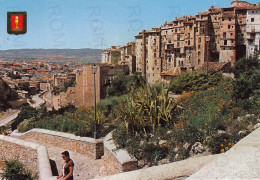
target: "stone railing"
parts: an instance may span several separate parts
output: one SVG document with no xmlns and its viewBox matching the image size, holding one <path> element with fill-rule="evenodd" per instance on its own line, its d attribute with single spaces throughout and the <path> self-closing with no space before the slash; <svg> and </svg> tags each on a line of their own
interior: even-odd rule
<svg viewBox="0 0 260 180">
<path fill-rule="evenodd" d="M 25 168 L 31 170 L 32 174 L 37 175 L 38 175 L 40 180 L 49 180 L 53 178 L 51 168 L 47 151 L 45 146 L 42 146 L 38 144 L 6 136 L 0 135 L 0 159 L 3 160 L 7 160 L 15 158 L 19 158 L 17 159 L 24 164 Z"/>
<path fill-rule="evenodd" d="M 185 179 L 191 175 L 196 172 L 204 166 L 209 163 L 213 160 L 215 156 L 214 155 L 210 155 L 210 156 L 197 157 L 191 158 L 184 160 L 168 164 L 157 166 L 152 167 L 144 169 L 135 170 L 135 171 L 126 172 L 109 176 L 105 177 L 97 178 L 94 180 L 122 180 L 120 179 L 127 180 L 156 180 L 177 179 Z"/>
<path fill-rule="evenodd" d="M 120 150 L 115 151 L 115 149 L 116 147 L 112 138 L 112 133 L 111 131 L 104 139 L 104 158 L 103 156 L 105 170 L 107 175 L 117 174 L 118 173 L 125 172 L 138 169 L 137 168 L 137 160 L 130 157 L 128 153 L 125 151 L 120 149 Z"/>
<path fill-rule="evenodd" d="M 33 129 L 29 131 L 24 133 L 12 133 L 11 137 L 12 136 L 15 136 L 20 138 L 21 139 L 41 144 L 46 145 L 48 145 L 60 147 L 64 149 L 71 150 L 71 151 L 85 155 L 94 159 L 100 159 L 102 155 L 103 156 L 104 152 L 103 139 L 96 139 L 85 137 L 76 136 L 72 134 L 41 129 Z"/>
</svg>

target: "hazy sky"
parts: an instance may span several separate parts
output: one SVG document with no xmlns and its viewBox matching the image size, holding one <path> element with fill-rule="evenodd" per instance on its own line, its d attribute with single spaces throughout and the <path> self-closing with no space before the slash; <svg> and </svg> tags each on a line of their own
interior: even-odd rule
<svg viewBox="0 0 260 180">
<path fill-rule="evenodd" d="M 206 10 L 212 5 L 216 7 L 228 7 L 233 0 L 0 0 L 0 49 L 41 48 L 99 48 L 103 49 L 113 45 L 123 45 L 128 42 L 134 41 L 134 36 L 143 29 L 148 29 L 161 26 L 166 21 L 171 21 L 178 17 L 185 15 L 193 15 Z M 7 34 L 7 11 L 27 11 L 27 34 L 18 36 Z M 258 0 L 250 0 L 251 3 L 258 3 Z"/>
</svg>

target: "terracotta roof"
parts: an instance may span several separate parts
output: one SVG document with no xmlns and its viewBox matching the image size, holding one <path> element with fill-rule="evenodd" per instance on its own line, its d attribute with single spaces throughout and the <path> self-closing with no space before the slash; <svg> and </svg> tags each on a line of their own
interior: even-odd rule
<svg viewBox="0 0 260 180">
<path fill-rule="evenodd" d="M 174 68 L 168 71 L 164 72 L 161 73 L 162 76 L 178 76 L 180 73 L 181 72 L 180 67 L 175 67 L 177 68 Z"/>
<path fill-rule="evenodd" d="M 221 13 L 222 12 L 222 8 L 213 8 L 209 9 L 210 13 Z"/>
<path fill-rule="evenodd" d="M 241 10 L 245 9 L 246 10 L 251 10 L 260 9 L 260 6 L 259 5 L 253 6 L 255 5 L 252 5 L 248 6 L 237 6 L 234 8 Z"/>
<path fill-rule="evenodd" d="M 173 23 L 173 21 L 166 23 L 164 24 L 166 25 L 172 25 Z"/>
<path fill-rule="evenodd" d="M 183 16 L 183 17 L 178 18 L 172 22 L 180 21 L 183 21 L 187 19 Z"/>
<path fill-rule="evenodd" d="M 235 13 L 233 12 L 224 12 L 222 16 L 222 17 L 229 18 L 235 17 Z"/>
<path fill-rule="evenodd" d="M 10 68 L 15 69 L 16 68 L 20 68 L 15 66 L 10 66 Z"/>
<path fill-rule="evenodd" d="M 200 13 L 200 15 L 208 15 L 209 13 L 209 11 L 205 11 L 205 12 Z"/>
<path fill-rule="evenodd" d="M 184 24 L 193 24 L 193 21 L 186 21 L 188 22 L 184 22 Z"/>
<path fill-rule="evenodd" d="M 208 62 L 208 67 L 210 71 L 219 71 L 223 69 L 223 67 L 231 63 L 229 62 Z M 204 63 L 197 69 L 202 70 L 207 70 L 207 63 Z"/>
<path fill-rule="evenodd" d="M 21 69 L 28 70 L 34 69 L 31 67 L 25 67 Z"/>
</svg>

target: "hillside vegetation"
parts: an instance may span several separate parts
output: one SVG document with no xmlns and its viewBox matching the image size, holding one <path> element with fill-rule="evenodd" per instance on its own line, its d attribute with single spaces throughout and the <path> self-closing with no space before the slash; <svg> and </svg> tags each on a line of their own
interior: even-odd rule
<svg viewBox="0 0 260 180">
<path fill-rule="evenodd" d="M 254 126 L 259 120 L 260 94 L 260 67 L 258 58 L 240 59 L 235 64 L 234 72 L 236 79 L 224 78 L 221 72 L 215 73 L 211 71 L 208 84 L 206 80 L 205 72 L 192 72 L 186 73 L 174 79 L 169 86 L 161 84 L 150 86 L 139 75 L 129 76 L 118 75 L 111 83 L 111 85 L 107 92 L 109 97 L 103 100 L 98 103 L 97 117 L 98 121 L 98 136 L 102 137 L 113 130 L 113 138 L 117 145 L 117 149 L 124 149 L 128 151 L 130 155 L 138 159 L 141 163 L 140 167 L 166 163 L 185 159 L 194 155 L 206 152 L 214 154 L 226 152 L 242 138 L 254 130 Z M 77 135 L 93 137 L 94 112 L 93 107 L 88 106 L 77 109 L 66 110 L 61 112 L 55 111 L 46 113 L 43 109 L 40 113 L 34 113 L 18 126 L 19 131 L 26 131 L 35 127 L 73 133 Z M 181 94 L 178 99 L 174 99 L 169 96 L 170 91 Z"/>
</svg>

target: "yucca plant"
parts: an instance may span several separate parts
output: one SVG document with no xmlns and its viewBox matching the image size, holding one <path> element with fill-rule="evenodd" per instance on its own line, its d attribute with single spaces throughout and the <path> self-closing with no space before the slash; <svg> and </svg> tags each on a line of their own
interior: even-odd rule
<svg viewBox="0 0 260 180">
<path fill-rule="evenodd" d="M 118 112 L 119 114 L 118 118 L 124 121 L 127 132 L 130 130 L 137 132 L 141 130 L 145 132 L 156 129 L 156 127 L 160 126 L 172 120 L 173 118 L 173 111 L 176 106 L 172 99 L 168 98 L 168 87 L 165 93 L 165 87 L 162 85 L 160 91 L 148 85 L 146 85 L 141 88 L 131 91 L 129 95 L 123 103 L 121 103 L 120 108 Z"/>
</svg>

